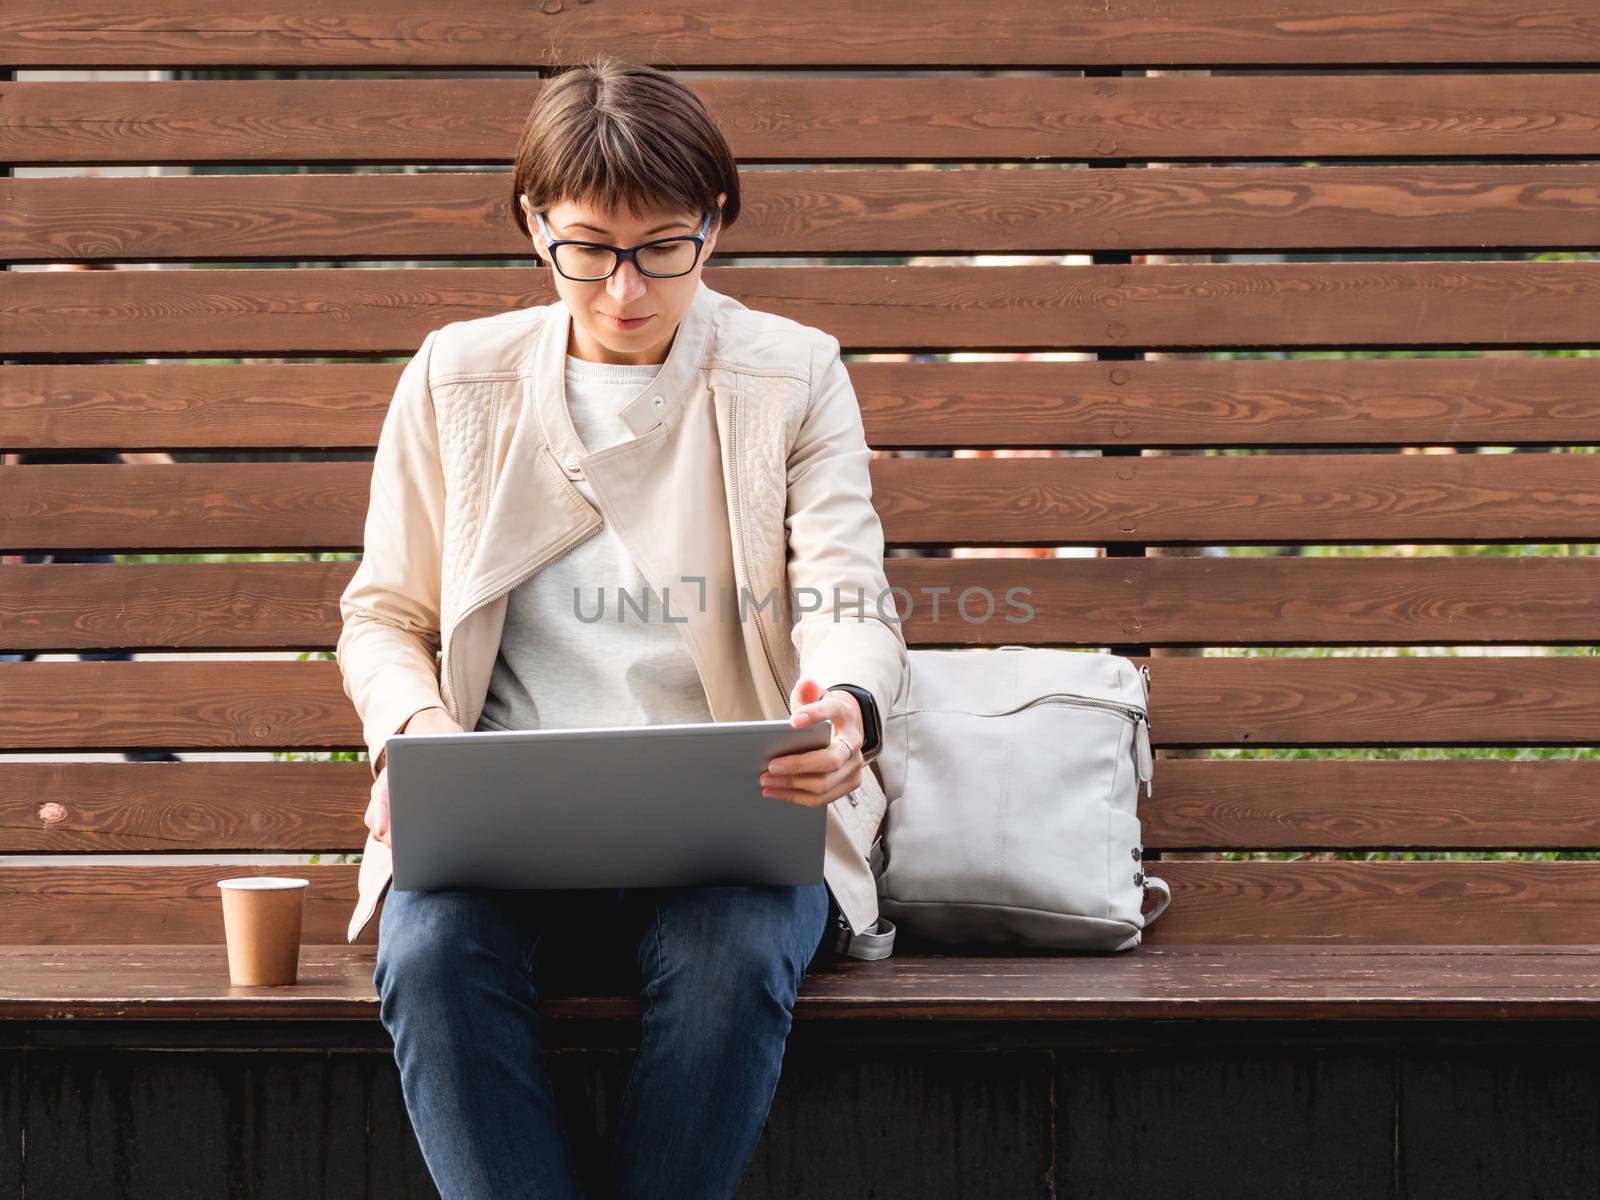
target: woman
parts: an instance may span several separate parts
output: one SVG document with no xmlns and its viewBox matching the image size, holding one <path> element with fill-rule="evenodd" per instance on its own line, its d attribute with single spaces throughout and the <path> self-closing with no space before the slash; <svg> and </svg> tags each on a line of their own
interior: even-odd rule
<svg viewBox="0 0 1600 1200">
<path fill-rule="evenodd" d="M 663 72 L 601 61 L 548 80 L 527 123 L 513 173 L 514 218 L 550 271 L 559 302 L 435 329 L 402 374 L 375 455 L 364 557 L 342 599 L 338 662 L 363 724 L 374 776 L 353 941 L 389 880 L 388 789 L 382 748 L 392 733 L 788 718 L 795 727 L 828 718 L 837 735 L 827 748 L 772 761 L 761 794 L 829 810 L 824 885 L 520 891 L 464 889 L 390 891 L 382 911 L 375 981 L 413 1125 L 434 1181 L 445 1198 L 579 1195 L 537 1034 L 538 996 L 553 969 L 624 963 L 642 998 L 641 1042 L 623 1098 L 613 1185 L 625 1198 L 731 1196 L 755 1147 L 775 1091 L 796 993 L 833 917 L 850 951 L 880 928 L 868 851 L 884 810 L 881 783 L 866 766 L 906 674 L 905 644 L 883 573 L 883 534 L 873 506 L 861 417 L 833 337 L 713 292 L 699 280 L 706 258 L 739 209 L 737 166 L 696 95 Z M 622 620 L 622 613 L 671 591 L 670 619 Z M 619 595 L 617 615 L 593 621 L 594 593 Z"/>
</svg>

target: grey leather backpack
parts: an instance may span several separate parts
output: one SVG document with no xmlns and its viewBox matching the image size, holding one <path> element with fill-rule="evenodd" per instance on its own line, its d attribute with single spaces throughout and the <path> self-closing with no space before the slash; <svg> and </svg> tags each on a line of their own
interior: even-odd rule
<svg viewBox="0 0 1600 1200">
<path fill-rule="evenodd" d="M 1140 944 L 1142 930 L 1163 912 L 1172 898 L 1166 883 L 1145 873 L 1137 805 L 1141 783 L 1149 794 L 1153 765 L 1148 716 L 1149 671 L 1118 655 L 1018 646 L 984 649 L 910 650 L 908 682 L 884 721 L 884 746 L 878 759 L 888 803 L 883 829 L 871 857 L 883 915 L 909 935 L 943 943 L 1004 945 L 1065 950 L 1125 950 Z M 1158 904 L 1149 914 L 1141 911 L 1147 889 L 1158 892 Z"/>
</svg>

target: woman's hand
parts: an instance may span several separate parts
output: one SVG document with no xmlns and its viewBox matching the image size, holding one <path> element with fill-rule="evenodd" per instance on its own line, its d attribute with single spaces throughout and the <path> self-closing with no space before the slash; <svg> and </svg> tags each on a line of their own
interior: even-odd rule
<svg viewBox="0 0 1600 1200">
<path fill-rule="evenodd" d="M 391 847 L 389 825 L 389 793 L 387 773 L 388 765 L 386 761 L 371 787 L 371 798 L 363 820 L 370 831 L 382 844 Z M 463 732 L 461 726 L 441 707 L 432 707 L 415 713 L 401 729 L 400 733 L 440 733 Z"/>
<path fill-rule="evenodd" d="M 831 719 L 835 736 L 826 748 L 775 758 L 761 777 L 762 794 L 810 807 L 824 806 L 858 788 L 864 763 L 860 751 L 864 736 L 863 718 L 857 700 L 847 691 L 825 692 L 813 678 L 800 678 L 790 696 L 792 726 L 799 729 L 822 719 Z M 840 737 L 850 742 L 848 754 Z"/>
</svg>

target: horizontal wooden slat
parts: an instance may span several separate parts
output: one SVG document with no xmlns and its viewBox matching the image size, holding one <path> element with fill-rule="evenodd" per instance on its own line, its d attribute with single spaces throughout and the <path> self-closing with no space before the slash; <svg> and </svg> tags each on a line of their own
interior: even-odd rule
<svg viewBox="0 0 1600 1200">
<path fill-rule="evenodd" d="M 1268 544 L 1367 544 L 1390 541 L 1452 543 L 1588 541 L 1600 531 L 1600 478 L 1591 454 L 1283 455 L 1217 457 L 1106 457 L 924 460 L 878 459 L 871 464 L 874 495 L 889 544 L 1098 545 L 1126 541 L 1165 545 Z"/>
<path fill-rule="evenodd" d="M 1091 648 L 1131 643 L 1154 646 L 1460 645 L 1470 643 L 1576 645 L 1600 641 L 1600 556 L 1436 556 L 1308 557 L 890 558 L 885 567 L 896 605 L 908 644 L 957 647 L 1022 643 Z M 1015 594 L 1031 614 L 1006 601 L 1010 588 L 1029 589 Z M 986 593 L 995 597 L 995 614 L 986 621 Z M 75 610 L 63 599 L 63 613 L 82 612 L 82 592 Z M 1006 616 L 1028 616 L 1024 623 L 1008 622 Z"/>
<path fill-rule="evenodd" d="M 1237 1018 L 1438 1019 L 1592 1019 L 1600 1009 L 1595 946 L 1332 946 L 1310 945 L 1147 944 L 1125 953 L 898 954 L 884 961 L 822 960 L 806 974 L 794 1007 L 795 1020 L 889 1019 L 1058 1020 Z M 5 947 L 7 974 L 0 982 L 0 1019 L 71 1020 L 378 1019 L 378 1000 L 374 988 L 375 946 L 303 942 L 294 987 L 229 987 L 226 948 L 215 943 L 175 944 Z M 546 1020 L 638 1020 L 640 999 L 621 984 L 584 986 L 574 977 L 563 986 L 541 987 L 540 1014 Z"/>
<path fill-rule="evenodd" d="M 288 550 L 360 549 L 369 494 L 371 463 L 359 462 L 300 463 L 56 465 L 24 465 L 4 468 L 6 487 L 0 491 L 0 546 L 8 552 L 51 552 L 119 546 L 131 538 L 142 549 L 244 549 L 248 543 Z M 109 502 L 115 511 L 95 513 L 101 502 Z"/>
<path fill-rule="evenodd" d="M 1600 483 L 1593 454 L 1283 455 L 1182 457 L 1067 457 L 1012 459 L 875 459 L 870 466 L 875 503 L 889 546 L 1155 544 L 1159 545 L 1555 542 L 1600 540 Z M 315 550 L 360 551 L 369 492 L 370 463 L 34 465 L 9 467 L 0 499 L 0 549 L 8 553 Z"/>
<path fill-rule="evenodd" d="M 1145 847 L 1159 851 L 1224 850 L 1600 850 L 1600 760 L 1202 760 L 1163 757 L 1155 766 L 1156 792 L 1138 803 Z M 1162 671 L 1163 659 L 1155 658 L 1152 671 Z"/>
<path fill-rule="evenodd" d="M 1437 556 L 1394 557 L 890 558 L 884 564 L 909 645 L 972 646 L 1024 643 L 1090 648 L 1132 642 L 1153 646 L 1384 645 L 1583 645 L 1600 636 L 1600 556 Z M 26 564 L 0 572 L 0 651 L 47 653 L 125 649 L 149 652 L 333 649 L 342 625 L 338 602 L 357 564 L 333 562 Z M 1005 602 L 1011 588 L 1032 609 L 1031 616 Z M 986 620 L 985 591 L 996 598 L 996 612 Z M 1023 623 L 1006 622 L 1007 615 L 1029 616 Z"/>
<path fill-rule="evenodd" d="M 226 943 L 218 879 L 278 874 L 309 880 L 302 923 L 302 944 L 345 942 L 345 932 L 358 897 L 357 866 L 344 864 L 286 864 L 265 869 L 249 864 L 225 863 L 193 866 L 151 865 L 40 866 L 0 867 L 0 948 L 8 944 L 155 943 Z M 361 944 L 377 944 L 377 920 L 361 931 Z"/>
<path fill-rule="evenodd" d="M 947 447 L 1128 447 L 1366 445 L 1565 445 L 1600 442 L 1600 359 L 1494 356 L 1481 358 L 968 362 L 847 362 L 869 443 L 876 449 Z M 38 363 L 0 367 L 0 434 L 8 449 L 224 450 L 241 451 L 367 449 L 375 445 L 402 366 L 398 364 L 120 365 Z"/>
<path fill-rule="evenodd" d="M 687 78 L 743 163 L 826 161 L 1083 161 L 1437 157 L 1504 158 L 1592 157 L 1600 152 L 1600 101 L 1590 78 L 1580 73 L 1085 77 Z M 535 78 L 488 78 L 139 82 L 28 82 L 9 84 L 0 95 L 0 161 L 29 166 L 62 164 L 325 163 L 487 164 L 509 162 L 541 83 Z"/>
<path fill-rule="evenodd" d="M 1156 860 L 1148 868 L 1172 887 L 1172 905 L 1144 935 L 1149 945 L 1297 943 L 1418 945 L 1593 944 L 1600 924 L 1600 862 L 1220 862 Z M 310 879 L 302 936 L 303 943 L 341 942 L 357 897 L 355 865 L 298 865 L 267 870 L 231 864 L 203 866 L 0 866 L 0 944 L 213 943 L 224 941 L 218 879 L 239 875 L 283 874 Z M 377 921 L 363 929 L 361 942 L 376 942 Z"/>
<path fill-rule="evenodd" d="M 159 365 L 36 364 L 0 366 L 0 434 L 6 450 L 69 450 L 81 448 L 177 451 L 355 450 L 375 448 L 403 363 L 351 364 L 233 365 L 201 364 Z"/>
<path fill-rule="evenodd" d="M 66 751 L 96 748 L 119 750 L 161 746 L 176 750 L 363 750 L 360 721 L 343 688 L 338 664 L 327 660 L 188 661 L 0 663 L 0 744 L 12 751 Z"/>
<path fill-rule="evenodd" d="M 1151 665 L 1151 728 L 1157 747 L 1263 747 L 1591 745 L 1600 741 L 1600 658 L 1584 655 L 1466 657 L 1424 655 L 1387 657 L 1131 657 L 1132 663 Z M 363 750 L 359 723 L 334 661 L 177 661 L 0 663 L 0 744 L 17 751 L 121 750 L 147 748 L 193 751 L 232 749 Z"/>
<path fill-rule="evenodd" d="M 1403 249 L 1470 252 L 1521 247 L 1572 250 L 1595 246 L 1600 226 L 1600 166 L 1540 164 L 1378 167 L 1175 167 L 1165 170 L 745 171 L 740 219 L 718 236 L 717 252 L 726 255 L 1181 253 Z M 529 259 L 531 245 L 512 222 L 506 173 L 485 172 L 0 179 L 0 261 L 409 260 L 476 257 Z"/>
<path fill-rule="evenodd" d="M 225 651 L 334 649 L 342 623 L 338 600 L 358 565 L 351 561 L 308 562 L 52 564 L 16 564 L 0 572 L 0 651 L 44 652 L 122 648 L 169 652 L 202 650 Z"/>
<path fill-rule="evenodd" d="M 1161 757 L 1156 763 L 1154 795 L 1139 799 L 1145 854 L 1174 850 L 1329 851 L 1576 851 L 1600 849 L 1600 809 L 1592 802 L 1600 779 L 1598 760 L 1211 760 Z M 0 761 L 0 854 L 356 852 L 364 846 L 371 774 L 365 762 L 222 762 L 191 760 L 178 764 Z"/>
<path fill-rule="evenodd" d="M 704 284 L 751 307 L 823 329 L 850 351 L 981 351 L 1330 348 L 1373 349 L 1411 346 L 1577 347 L 1595 344 L 1600 323 L 1600 261 L 1359 263 L 854 267 L 717 267 L 704 270 Z M 0 274 L 0 355 L 132 355 L 413 354 L 428 332 L 448 323 L 551 303 L 557 298 L 541 272 L 504 268 L 226 270 L 11 272 Z"/>
<path fill-rule="evenodd" d="M 257 853 L 359 853 L 367 837 L 364 817 L 373 778 L 366 762 L 265 762 L 188 761 L 176 763 L 0 761 L 0 854 Z"/>
<path fill-rule="evenodd" d="M 778 9 L 755 0 L 724 0 L 713 10 L 696 9 L 696 19 L 665 20 L 661 8 L 644 0 L 560 9 L 484 0 L 453 4 L 446 15 L 430 0 L 385 0 L 352 13 L 298 5 L 230 3 L 222 20 L 215 6 L 175 0 L 141 5 L 137 21 L 119 7 L 65 6 L 45 0 L 11 0 L 0 17 L 0 65 L 178 67 L 510 67 L 576 59 L 603 52 L 671 67 L 860 67 L 1111 66 L 1426 63 L 1589 63 L 1600 61 L 1600 31 L 1574 6 L 1557 12 L 1547 4 L 1446 0 L 1400 9 L 1387 0 L 1297 0 L 1292 9 L 1242 6 L 1235 0 L 1186 0 L 1180 10 L 1133 0 L 1096 3 L 1017 0 L 985 14 L 982 38 L 975 38 L 970 9 L 920 0 L 881 0 L 869 6 L 836 0 Z"/>
<path fill-rule="evenodd" d="M 1148 868 L 1173 888 L 1172 905 L 1145 935 L 1150 944 L 1205 942 L 1244 944 L 1300 942 L 1359 944 L 1593 944 L 1600 929 L 1600 862 L 1221 862 L 1156 860 Z"/>
</svg>

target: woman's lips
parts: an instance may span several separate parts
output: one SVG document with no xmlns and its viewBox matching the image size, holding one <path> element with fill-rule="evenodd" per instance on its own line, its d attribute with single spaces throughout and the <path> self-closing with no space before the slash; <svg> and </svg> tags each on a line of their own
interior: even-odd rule
<svg viewBox="0 0 1600 1200">
<path fill-rule="evenodd" d="M 622 320 L 610 314 L 602 314 L 613 327 L 622 330 L 629 330 L 637 328 L 649 320 L 651 315 L 630 320 Z"/>
</svg>

